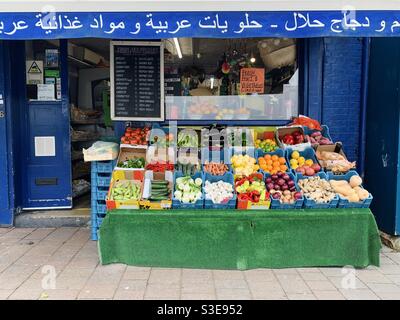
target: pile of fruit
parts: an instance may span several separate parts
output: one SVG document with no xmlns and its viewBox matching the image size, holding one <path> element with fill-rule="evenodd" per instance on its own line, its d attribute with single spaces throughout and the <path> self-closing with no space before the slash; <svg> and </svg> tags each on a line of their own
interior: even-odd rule
<svg viewBox="0 0 400 320">
<path fill-rule="evenodd" d="M 141 145 L 147 145 L 147 136 L 150 130 L 150 128 L 149 127 L 139 128 L 135 128 L 127 127 L 124 136 L 121 137 L 121 142 L 122 144 Z"/>
<path fill-rule="evenodd" d="M 216 175 L 220 176 L 225 174 L 229 169 L 227 165 L 223 163 L 211 162 L 206 162 L 204 165 L 204 172 L 209 173 L 213 175 Z"/>
<path fill-rule="evenodd" d="M 330 180 L 330 183 L 335 192 L 339 194 L 342 197 L 346 199 L 350 202 L 356 202 L 363 201 L 369 197 L 369 192 L 362 187 L 362 179 L 359 175 L 354 175 L 350 178 L 349 182 L 345 180 Z"/>
<path fill-rule="evenodd" d="M 286 164 L 286 159 L 283 157 L 278 157 L 278 155 L 275 155 L 265 154 L 264 157 L 259 157 L 258 159 L 258 163 L 260 167 L 263 171 L 271 174 L 275 174 L 279 172 L 285 172 L 289 169 L 288 168 Z"/>
<path fill-rule="evenodd" d="M 154 161 L 156 162 L 152 162 L 146 165 L 146 170 L 150 170 L 156 172 L 174 171 L 174 164 L 170 163 L 171 162 L 159 161 Z"/>
<path fill-rule="evenodd" d="M 301 179 L 298 181 L 298 185 L 305 197 L 315 201 L 317 203 L 328 203 L 334 199 L 336 194 L 330 183 L 326 179 L 322 179 L 318 176 L 314 176 L 306 179 Z"/>
<path fill-rule="evenodd" d="M 255 142 L 255 147 L 263 150 L 263 152 L 272 152 L 279 148 L 278 147 L 276 141 L 271 139 L 262 140 L 258 139 Z"/>
<path fill-rule="evenodd" d="M 196 178 L 195 180 L 189 176 L 183 176 L 185 177 L 180 177 L 176 179 L 175 183 L 176 187 L 176 191 L 173 193 L 176 199 L 183 203 L 194 203 L 202 198 L 202 182 L 203 182 L 201 178 Z"/>
<path fill-rule="evenodd" d="M 244 200 L 250 201 L 256 203 L 267 200 L 269 198 L 269 194 L 266 189 L 265 182 L 264 182 L 261 174 L 253 174 L 247 177 L 243 177 L 235 180 L 235 189 L 238 194 L 238 200 L 241 201 L 246 201 Z"/>
<path fill-rule="evenodd" d="M 321 168 L 319 164 L 314 162 L 313 159 L 306 159 L 302 156 L 300 154 L 298 151 L 293 151 L 291 155 L 290 164 L 291 168 L 295 170 L 297 172 L 303 175 L 308 176 L 312 176 L 321 171 Z"/>
<path fill-rule="evenodd" d="M 267 189 L 270 193 L 273 199 L 279 200 L 281 203 L 290 204 L 294 204 L 296 200 L 302 199 L 302 194 L 296 190 L 295 182 L 287 173 L 279 172 L 270 176 L 265 180 Z"/>
<path fill-rule="evenodd" d="M 163 180 L 155 180 L 151 181 L 151 195 L 149 199 L 149 200 L 156 201 L 169 200 L 170 198 L 171 191 L 169 185 L 169 181 Z"/>
<path fill-rule="evenodd" d="M 120 162 L 118 162 L 117 167 L 122 168 L 129 168 L 140 169 L 145 168 L 145 159 L 142 157 L 137 157 L 139 158 L 130 159 Z"/>
<path fill-rule="evenodd" d="M 111 195 L 110 200 L 117 200 L 121 201 L 128 200 L 140 200 L 141 196 L 141 188 L 139 184 L 134 182 L 134 181 L 125 180 L 123 181 L 116 181 L 113 186 L 111 190 Z"/>
<path fill-rule="evenodd" d="M 295 145 L 300 144 L 305 142 L 305 138 L 301 131 L 296 131 L 290 134 L 286 134 L 282 137 L 280 137 L 280 139 L 284 144 L 289 145 Z"/>
<path fill-rule="evenodd" d="M 231 158 L 231 163 L 234 170 L 234 174 L 236 175 L 243 176 L 248 176 L 258 171 L 260 167 L 256 163 L 256 159 L 247 155 L 243 155 L 239 154 L 241 155 L 233 155 Z"/>
</svg>

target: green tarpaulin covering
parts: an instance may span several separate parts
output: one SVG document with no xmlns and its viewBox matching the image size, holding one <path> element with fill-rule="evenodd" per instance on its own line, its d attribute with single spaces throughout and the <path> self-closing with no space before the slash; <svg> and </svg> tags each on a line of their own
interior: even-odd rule
<svg viewBox="0 0 400 320">
<path fill-rule="evenodd" d="M 275 268 L 321 266 L 344 266 L 365 267 L 369 265 L 379 265 L 380 238 L 374 217 L 369 209 L 326 209 L 324 210 L 276 210 L 254 211 L 224 210 L 167 210 L 163 211 L 117 210 L 109 212 L 100 229 L 99 250 L 102 264 L 119 263 L 140 266 L 228 269 Z"/>
</svg>

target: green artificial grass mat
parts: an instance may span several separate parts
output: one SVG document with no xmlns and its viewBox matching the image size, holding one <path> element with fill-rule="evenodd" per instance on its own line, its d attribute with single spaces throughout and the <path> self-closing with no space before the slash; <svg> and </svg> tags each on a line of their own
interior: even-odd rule
<svg viewBox="0 0 400 320">
<path fill-rule="evenodd" d="M 266 210 L 163 210 L 159 211 L 135 210 L 116 210 L 109 212 L 103 222 L 99 232 L 99 252 L 102 264 L 121 263 L 138 266 L 222 269 L 238 269 L 339 266 L 350 266 L 361 268 L 370 265 L 379 266 L 379 253 L 381 245 L 377 226 L 372 212 L 368 209 Z"/>
</svg>

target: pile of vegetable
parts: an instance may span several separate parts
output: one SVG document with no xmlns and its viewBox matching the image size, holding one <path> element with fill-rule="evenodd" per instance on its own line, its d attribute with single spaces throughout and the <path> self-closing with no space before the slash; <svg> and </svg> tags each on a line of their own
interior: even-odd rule
<svg viewBox="0 0 400 320">
<path fill-rule="evenodd" d="M 188 176 L 193 175 L 197 172 L 201 171 L 201 168 L 199 163 L 199 159 L 196 157 L 192 157 L 180 156 L 177 161 L 176 168 L 178 171 L 182 171 L 183 175 Z"/>
<path fill-rule="evenodd" d="M 117 167 L 122 168 L 131 168 L 140 169 L 145 168 L 145 159 L 142 157 L 138 157 L 133 159 L 128 159 L 124 161 L 120 162 L 118 162 Z"/>
<path fill-rule="evenodd" d="M 228 133 L 227 136 L 228 144 L 231 146 L 240 147 L 253 146 L 253 141 L 248 141 L 247 137 L 246 130 L 238 129 Z"/>
<path fill-rule="evenodd" d="M 151 170 L 155 172 L 159 172 L 172 171 L 174 170 L 174 164 L 173 164 L 169 162 L 161 161 L 162 160 L 158 161 L 152 162 L 146 165 L 146 170 Z"/>
<path fill-rule="evenodd" d="M 174 193 L 174 197 L 178 200 L 183 203 L 194 203 L 202 198 L 202 179 L 200 178 L 192 179 L 190 176 L 178 177 L 175 182 L 176 190 Z"/>
<path fill-rule="evenodd" d="M 229 200 L 233 198 L 234 192 L 233 186 L 229 183 L 228 182 L 220 181 L 212 183 L 210 181 L 206 181 L 205 184 L 204 188 L 205 196 L 206 200 L 211 200 L 213 203 L 218 204 L 225 203 L 229 201 Z"/>
<path fill-rule="evenodd" d="M 198 136 L 196 132 L 194 131 L 181 131 L 178 133 L 178 137 L 177 142 L 178 147 L 198 147 Z"/>
<path fill-rule="evenodd" d="M 283 136 L 279 138 L 284 144 L 289 145 L 295 145 L 300 144 L 305 142 L 305 137 L 302 132 L 298 131 L 294 131 L 294 132 L 290 134 L 286 134 Z"/>
<path fill-rule="evenodd" d="M 323 136 L 321 132 L 322 131 L 316 131 L 310 135 L 306 135 L 306 140 L 310 142 L 313 145 L 329 145 L 334 143 L 329 139 Z"/>
<path fill-rule="evenodd" d="M 127 200 L 140 200 L 141 196 L 141 188 L 139 184 L 132 181 L 126 180 L 122 180 L 124 181 L 115 181 L 115 182 L 111 190 L 111 196 L 110 200 L 120 200 L 118 201 Z"/>
<path fill-rule="evenodd" d="M 260 149 L 264 151 L 262 152 L 272 152 L 279 148 L 278 147 L 276 141 L 271 139 L 262 140 L 258 139 L 255 142 L 255 147 Z"/>
<path fill-rule="evenodd" d="M 358 202 L 363 201 L 369 197 L 369 192 L 362 187 L 362 179 L 359 175 L 354 175 L 350 178 L 349 182 L 345 180 L 330 180 L 330 184 L 336 193 L 337 193 L 342 197 L 346 199 L 350 202 Z"/>
<path fill-rule="evenodd" d="M 206 160 L 206 163 L 204 165 L 204 172 L 219 176 L 224 175 L 229 169 L 227 165 L 223 163 L 211 162 L 207 162 Z"/>
<path fill-rule="evenodd" d="M 296 190 L 295 182 L 287 173 L 279 172 L 277 174 L 273 174 L 265 180 L 267 189 L 270 193 L 273 199 L 279 200 L 281 203 L 290 204 L 294 204 L 296 200 L 302 199 L 302 194 Z"/>
<path fill-rule="evenodd" d="M 291 155 L 290 164 L 291 168 L 295 170 L 303 175 L 308 176 L 312 176 L 321 171 L 321 168 L 319 164 L 314 162 L 313 159 L 306 159 L 302 156 L 300 154 L 298 151 L 293 151 Z"/>
<path fill-rule="evenodd" d="M 322 179 L 318 176 L 314 176 L 306 179 L 301 179 L 298 181 L 298 185 L 306 198 L 313 200 L 317 203 L 328 203 L 334 199 L 336 194 L 330 183 L 326 179 Z"/>
<path fill-rule="evenodd" d="M 149 127 L 139 128 L 135 128 L 127 127 L 124 136 L 121 137 L 121 142 L 122 144 L 141 145 L 147 145 L 147 136 L 150 130 L 150 128 Z"/>
<path fill-rule="evenodd" d="M 238 194 L 238 201 L 248 201 L 256 203 L 267 200 L 269 198 L 269 194 L 266 189 L 266 187 L 261 174 L 251 174 L 250 176 L 241 178 L 235 179 L 235 189 Z"/>
<path fill-rule="evenodd" d="M 173 145 L 174 139 L 174 135 L 171 133 L 170 133 L 163 136 L 156 136 L 151 137 L 150 141 L 150 145 L 155 145 L 159 147 L 168 147 L 172 145 Z"/>
<path fill-rule="evenodd" d="M 150 200 L 155 201 L 159 201 L 166 200 L 170 199 L 170 195 L 171 191 L 169 185 L 169 181 L 165 180 L 152 180 L 151 183 L 151 195 L 149 199 Z"/>
<path fill-rule="evenodd" d="M 326 168 L 326 169 L 339 174 L 345 173 L 352 169 L 356 167 L 356 162 L 350 162 L 342 155 L 336 152 L 320 151 L 316 150 L 316 156 L 322 167 Z"/>
<path fill-rule="evenodd" d="M 276 155 L 265 154 L 264 157 L 259 157 L 258 159 L 258 163 L 260 167 L 263 171 L 271 174 L 275 174 L 279 172 L 285 172 L 289 169 L 288 168 L 286 164 L 286 159 L 283 157 L 279 157 Z"/>
<path fill-rule="evenodd" d="M 260 167 L 256 163 L 256 159 L 253 158 L 248 155 L 233 155 L 231 158 L 231 163 L 234 170 L 233 170 L 235 175 L 246 176 L 248 176 L 258 171 Z"/>
</svg>

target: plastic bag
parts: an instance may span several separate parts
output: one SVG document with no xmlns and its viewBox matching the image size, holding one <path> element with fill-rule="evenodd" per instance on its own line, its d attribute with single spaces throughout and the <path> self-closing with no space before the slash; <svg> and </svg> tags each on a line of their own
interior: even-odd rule
<svg viewBox="0 0 400 320">
<path fill-rule="evenodd" d="M 321 131 L 322 129 L 321 125 L 320 124 L 317 120 L 312 119 L 303 115 L 299 115 L 299 117 L 293 119 L 293 122 L 289 125 L 299 125 L 307 127 L 311 130 L 317 130 Z"/>
<path fill-rule="evenodd" d="M 111 142 L 97 141 L 91 147 L 87 149 L 83 149 L 84 161 L 98 161 L 113 160 L 117 158 L 119 151 L 119 145 L 116 143 Z"/>
</svg>

